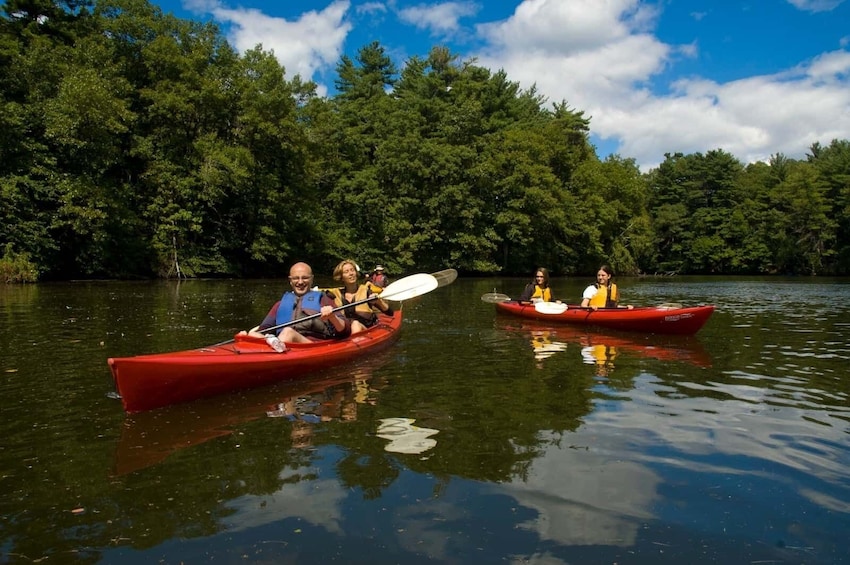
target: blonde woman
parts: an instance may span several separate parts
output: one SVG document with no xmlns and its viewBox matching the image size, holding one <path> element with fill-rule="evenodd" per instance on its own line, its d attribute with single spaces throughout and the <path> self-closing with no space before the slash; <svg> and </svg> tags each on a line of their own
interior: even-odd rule
<svg viewBox="0 0 850 565">
<path fill-rule="evenodd" d="M 340 262 L 334 269 L 333 274 L 334 279 L 342 283 L 342 287 L 334 288 L 329 291 L 333 296 L 338 307 L 343 306 L 373 298 L 367 302 L 344 309 L 345 316 L 351 321 L 351 333 L 356 334 L 377 323 L 378 319 L 376 311 L 382 312 L 388 315 L 393 315 L 393 310 L 387 302 L 381 299 L 377 293 L 381 290 L 370 283 L 358 284 L 359 270 L 354 260 L 347 259 Z"/>
</svg>

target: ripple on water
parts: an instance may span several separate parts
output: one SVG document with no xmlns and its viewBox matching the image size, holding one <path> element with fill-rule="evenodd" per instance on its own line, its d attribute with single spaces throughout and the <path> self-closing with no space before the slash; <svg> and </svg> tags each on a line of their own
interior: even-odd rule
<svg viewBox="0 0 850 565">
<path fill-rule="evenodd" d="M 710 381 L 704 383 L 678 382 L 674 388 L 654 375 L 643 374 L 629 393 L 629 402 L 622 402 L 610 410 L 604 403 L 590 417 L 588 425 L 613 427 L 618 430 L 612 434 L 629 437 L 636 446 L 631 452 L 637 457 L 654 463 L 691 469 L 701 467 L 705 473 L 732 474 L 762 474 L 777 465 L 793 470 L 795 476 L 814 477 L 807 485 L 812 499 L 831 497 L 821 491 L 832 489 L 815 485 L 822 482 L 846 486 L 846 470 L 850 462 L 846 446 L 848 430 L 843 418 L 850 415 L 846 406 L 818 404 L 802 396 L 792 401 L 781 397 L 778 390 L 754 384 L 768 382 L 763 376 L 747 374 L 728 375 L 734 379 L 729 382 Z M 753 462 L 743 468 L 729 458 L 744 457 Z M 805 392 L 800 386 L 794 393 Z"/>
</svg>

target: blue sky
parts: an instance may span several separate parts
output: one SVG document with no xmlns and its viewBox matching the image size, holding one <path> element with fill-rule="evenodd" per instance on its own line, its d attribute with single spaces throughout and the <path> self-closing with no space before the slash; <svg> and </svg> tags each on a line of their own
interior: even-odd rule
<svg viewBox="0 0 850 565">
<path fill-rule="evenodd" d="M 336 65 L 343 53 L 353 57 L 366 44 L 378 40 L 400 68 L 413 55 L 426 56 L 432 46 L 446 45 L 463 60 L 475 58 L 478 64 L 494 71 L 504 68 L 509 79 L 527 88 L 533 85 L 552 102 L 564 101 L 591 118 L 591 139 L 602 159 L 612 152 L 636 159 L 644 171 L 659 164 L 668 152 L 694 153 L 721 148 L 745 162 L 765 160 L 775 152 L 802 159 L 813 142 L 827 144 L 833 139 L 850 139 L 850 0 L 542 0 L 492 0 L 433 2 L 398 0 L 151 0 L 178 17 L 217 22 L 232 45 L 242 52 L 259 44 L 276 55 L 290 77 L 297 73 L 320 84 L 320 94 L 332 93 Z"/>
</svg>

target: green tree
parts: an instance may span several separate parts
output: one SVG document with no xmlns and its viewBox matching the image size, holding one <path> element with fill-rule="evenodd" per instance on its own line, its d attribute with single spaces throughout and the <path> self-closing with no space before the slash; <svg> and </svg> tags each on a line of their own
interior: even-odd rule
<svg viewBox="0 0 850 565">
<path fill-rule="evenodd" d="M 724 236 L 733 252 L 728 272 L 735 274 L 763 274 L 776 272 L 775 255 L 770 244 L 772 238 L 770 216 L 769 190 L 784 179 L 792 162 L 782 155 L 776 155 L 771 158 L 770 163 L 758 162 L 747 165 L 740 176 L 738 185 L 741 198 L 734 207 L 724 229 Z"/>
<path fill-rule="evenodd" d="M 666 273 L 679 273 L 685 269 L 685 251 L 693 236 L 688 218 L 690 211 L 687 203 L 685 181 L 690 177 L 689 160 L 681 153 L 671 154 L 667 153 L 662 163 L 647 175 L 650 214 L 655 231 L 655 247 L 657 251 L 658 262 L 650 268 L 657 272 Z"/>
<path fill-rule="evenodd" d="M 636 274 L 641 271 L 639 259 L 651 259 L 653 235 L 649 229 L 646 185 L 634 160 L 622 158 L 614 154 L 602 162 L 595 159 L 587 159 L 580 164 L 570 183 L 576 188 L 583 213 L 577 217 L 581 230 L 586 235 L 578 267 L 581 272 L 592 272 L 603 263 L 609 263 L 619 274 Z"/>
<path fill-rule="evenodd" d="M 722 150 L 713 150 L 704 155 L 698 153 L 686 156 L 665 154 L 665 160 L 650 178 L 651 206 L 661 260 L 659 266 L 663 271 L 707 273 L 726 273 L 733 261 L 734 252 L 728 245 L 725 224 L 740 199 L 737 182 L 743 167 L 737 159 Z"/>
<path fill-rule="evenodd" d="M 245 54 L 239 68 L 239 77 L 235 81 L 239 95 L 237 117 L 230 131 L 236 144 L 229 151 L 238 151 L 247 171 L 239 168 L 239 179 L 223 178 L 222 190 L 228 190 L 224 203 L 228 212 L 226 221 L 218 223 L 221 238 L 237 229 L 244 235 L 236 239 L 230 253 L 238 257 L 245 255 L 251 272 L 260 272 L 269 265 L 280 265 L 284 270 L 295 257 L 311 256 L 322 251 L 321 228 L 323 195 L 318 192 L 308 173 L 310 150 L 306 128 L 300 121 L 299 100 L 315 97 L 315 84 L 302 82 L 297 75 L 292 81 L 284 80 L 284 70 L 272 55 L 257 48 Z"/>
<path fill-rule="evenodd" d="M 359 50 L 355 62 L 344 55 L 337 69 L 339 77 L 336 84 L 339 93 L 331 103 L 332 115 L 325 115 L 322 123 L 331 128 L 324 136 L 328 141 L 320 154 L 325 165 L 321 184 L 324 208 L 329 212 L 330 221 L 326 225 L 327 252 L 338 257 L 351 257 L 369 264 L 381 262 L 393 270 L 400 269 L 399 259 L 389 254 L 390 248 L 386 225 L 392 222 L 392 193 L 380 182 L 377 164 L 379 153 L 392 134 L 393 102 L 388 92 L 395 84 L 397 70 L 382 46 L 374 42 Z"/>
<path fill-rule="evenodd" d="M 786 180 L 778 184 L 771 192 L 770 197 L 773 220 L 772 224 L 773 244 L 777 257 L 776 261 L 779 271 L 785 273 L 815 275 L 823 272 L 825 266 L 835 254 L 834 247 L 837 223 L 829 217 L 831 209 L 828 201 L 829 187 L 821 178 L 816 168 L 811 163 L 801 162 L 794 165 L 788 175 Z"/>
<path fill-rule="evenodd" d="M 0 82 L 0 103 L 3 107 L 3 136 L 0 142 L 0 186 L 2 190 L 2 239 L 18 252 L 30 257 L 40 272 L 55 277 L 112 273 L 110 225 L 113 207 L 106 175 L 122 157 L 115 137 L 126 134 L 134 119 L 125 102 L 128 86 L 114 67 L 109 39 L 94 32 L 97 23 L 88 10 L 89 2 L 11 1 L 4 5 L 4 16 L 0 21 L 0 61 L 3 67 Z"/>
<path fill-rule="evenodd" d="M 827 197 L 832 209 L 830 215 L 836 222 L 835 255 L 828 270 L 844 275 L 850 274 L 850 140 L 840 140 L 834 139 L 826 148 L 818 143 L 813 144 L 807 159 L 818 171 L 820 180 L 827 188 Z"/>
</svg>

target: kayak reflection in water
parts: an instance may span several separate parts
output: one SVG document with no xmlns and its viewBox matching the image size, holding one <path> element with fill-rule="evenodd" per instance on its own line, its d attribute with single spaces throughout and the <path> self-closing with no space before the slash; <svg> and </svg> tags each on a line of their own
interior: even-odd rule
<svg viewBox="0 0 850 565">
<path fill-rule="evenodd" d="M 374 365 L 367 364 L 352 368 L 350 381 L 338 384 L 315 391 L 282 399 L 273 410 L 266 411 L 266 416 L 274 418 L 285 418 L 293 424 L 290 433 L 293 448 L 311 447 L 315 426 L 327 422 L 337 421 L 345 423 L 357 420 L 360 405 L 376 405 L 376 393 L 387 386 L 387 379 L 381 375 L 374 373 Z"/>
<path fill-rule="evenodd" d="M 614 362 L 618 353 L 616 346 L 601 344 L 594 344 L 587 338 L 582 338 L 579 343 L 581 356 L 584 364 L 594 365 L 596 376 L 607 377 L 610 371 L 614 369 Z M 531 343 L 535 358 L 538 362 L 538 368 L 542 368 L 542 361 L 560 352 L 568 351 L 568 343 L 554 339 L 558 335 L 550 331 L 532 331 Z"/>
<path fill-rule="evenodd" d="M 537 361 L 541 361 L 559 352 L 566 351 L 567 347 L 566 343 L 552 339 L 553 333 L 546 331 L 533 331 L 532 334 L 531 344 L 534 352 L 534 356 Z"/>
<path fill-rule="evenodd" d="M 587 345 L 582 348 L 581 353 L 584 364 L 596 365 L 596 375 L 602 377 L 607 377 L 614 368 L 614 361 L 617 356 L 617 351 L 616 347 L 601 344 L 596 345 Z"/>
<path fill-rule="evenodd" d="M 348 422 L 356 421 L 358 414 L 358 404 L 374 404 L 374 400 L 370 399 L 370 384 L 368 377 L 355 380 L 351 385 L 331 387 L 322 391 L 286 399 L 276 405 L 274 410 L 267 411 L 266 416 L 274 418 L 285 418 L 293 424 L 290 433 L 293 448 L 305 448 L 311 446 L 315 424 L 333 421 Z"/>
</svg>

